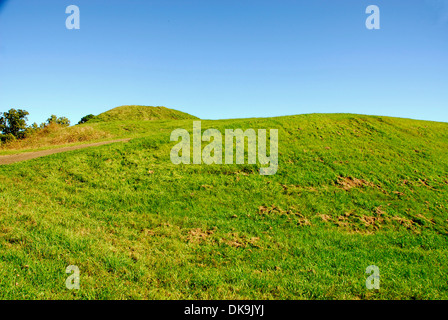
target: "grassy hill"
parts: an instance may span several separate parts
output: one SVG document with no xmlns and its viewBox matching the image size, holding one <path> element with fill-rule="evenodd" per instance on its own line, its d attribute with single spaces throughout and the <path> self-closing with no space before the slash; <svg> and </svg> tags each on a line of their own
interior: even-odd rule
<svg viewBox="0 0 448 320">
<path fill-rule="evenodd" d="M 259 165 L 173 165 L 170 160 L 170 133 L 178 127 L 192 131 L 192 119 L 153 121 L 121 121 L 92 123 L 95 129 L 109 132 L 111 136 L 133 136 L 130 142 L 68 152 L 0 167 L 0 298 L 53 299 L 373 299 L 448 299 L 448 124 L 395 118 L 344 114 L 311 114 L 287 117 L 202 121 L 202 129 L 257 128 L 279 130 L 279 169 L 274 176 L 261 176 L 258 172 Z M 81 273 L 81 289 L 70 291 L 65 286 L 67 265 L 78 265 Z M 381 290 L 367 290 L 365 270 L 370 264 L 380 267 Z"/>
<path fill-rule="evenodd" d="M 139 106 L 120 106 L 98 115 L 91 119 L 85 124 L 68 127 L 64 127 L 53 124 L 48 126 L 29 137 L 4 144 L 0 144 L 0 155 L 12 154 L 37 150 L 42 150 L 55 148 L 72 145 L 85 144 L 94 141 L 111 140 L 115 136 L 138 136 L 147 131 L 146 121 L 167 121 L 187 119 L 199 119 L 196 117 L 180 111 L 163 107 Z"/>
<path fill-rule="evenodd" d="M 90 121 L 93 122 L 127 121 L 132 120 L 144 121 L 153 120 L 171 120 L 194 119 L 199 119 L 196 117 L 180 111 L 160 106 L 155 107 L 149 106 L 142 106 L 134 105 L 132 106 L 123 106 L 117 107 L 100 114 Z"/>
</svg>

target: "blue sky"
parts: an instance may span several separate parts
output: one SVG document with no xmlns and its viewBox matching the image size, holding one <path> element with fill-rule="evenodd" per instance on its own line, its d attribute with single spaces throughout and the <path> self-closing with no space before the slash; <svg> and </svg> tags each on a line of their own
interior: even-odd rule
<svg viewBox="0 0 448 320">
<path fill-rule="evenodd" d="M 52 114 L 67 116 L 74 124 L 87 113 L 97 114 L 120 105 L 135 104 L 172 107 L 208 119 L 279 116 L 306 113 L 333 113 L 337 112 L 382 115 L 448 122 L 448 0 L 418 0 L 412 1 L 384 0 L 314 0 L 302 1 L 226 0 L 178 0 L 121 0 L 0 0 L 0 66 L 0 112 L 16 107 L 30 111 L 29 122 L 42 122 Z M 76 4 L 81 12 L 81 30 L 69 30 L 65 28 L 66 6 Z M 366 7 L 371 4 L 379 6 L 381 15 L 381 30 L 369 30 L 365 27 Z"/>
</svg>

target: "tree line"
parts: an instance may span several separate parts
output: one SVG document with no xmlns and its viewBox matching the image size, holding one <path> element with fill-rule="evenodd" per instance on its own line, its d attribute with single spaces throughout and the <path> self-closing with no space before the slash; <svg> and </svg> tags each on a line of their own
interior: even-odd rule
<svg viewBox="0 0 448 320">
<path fill-rule="evenodd" d="M 57 125 L 62 127 L 66 127 L 70 126 L 70 122 L 68 118 L 64 117 L 57 117 L 56 115 L 52 115 L 44 122 L 39 125 L 35 122 L 31 125 L 27 125 L 29 112 L 21 109 L 11 109 L 6 112 L 0 112 L 0 142 L 7 142 L 19 139 L 23 139 L 41 130 L 53 125 Z M 78 124 L 84 123 L 95 117 L 91 114 L 82 118 Z"/>
</svg>

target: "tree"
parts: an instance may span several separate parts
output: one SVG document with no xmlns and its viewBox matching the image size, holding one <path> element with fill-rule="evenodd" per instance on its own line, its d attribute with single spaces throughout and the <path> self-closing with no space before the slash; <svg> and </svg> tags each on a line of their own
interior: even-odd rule
<svg viewBox="0 0 448 320">
<path fill-rule="evenodd" d="M 53 123 L 63 126 L 69 126 L 70 124 L 70 122 L 68 118 L 64 117 L 59 117 L 59 118 L 55 115 L 51 115 L 51 117 L 47 119 L 46 123 L 49 125 Z"/>
<path fill-rule="evenodd" d="M 85 123 L 91 119 L 95 118 L 96 117 L 92 114 L 89 114 L 85 116 L 81 118 L 81 120 L 77 123 L 79 124 L 81 124 Z"/>
<path fill-rule="evenodd" d="M 51 115 L 50 118 L 49 117 L 46 121 L 47 126 L 48 125 L 52 123 L 56 123 L 57 119 L 57 116 L 55 115 Z"/>
<path fill-rule="evenodd" d="M 7 136 L 11 135 L 17 138 L 22 138 L 24 134 L 26 127 L 27 115 L 30 114 L 26 111 L 21 109 L 15 110 L 17 109 L 11 109 L 7 112 L 0 113 L 0 129 L 3 135 Z"/>
</svg>

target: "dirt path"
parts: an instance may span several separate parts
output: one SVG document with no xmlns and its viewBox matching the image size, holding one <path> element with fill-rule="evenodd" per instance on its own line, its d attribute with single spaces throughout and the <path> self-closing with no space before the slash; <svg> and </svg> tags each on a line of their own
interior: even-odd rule
<svg viewBox="0 0 448 320">
<path fill-rule="evenodd" d="M 23 153 L 19 154 L 10 155 L 6 155 L 0 156 L 0 165 L 11 164 L 17 162 L 28 160 L 49 155 L 57 153 L 65 152 L 73 150 L 81 149 L 89 147 L 98 146 L 119 142 L 127 142 L 131 139 L 117 139 L 119 140 L 106 141 L 94 143 L 79 145 L 77 146 L 65 147 L 54 149 Z"/>
</svg>

